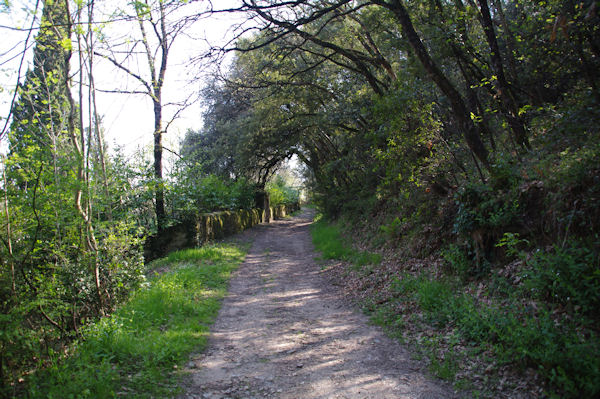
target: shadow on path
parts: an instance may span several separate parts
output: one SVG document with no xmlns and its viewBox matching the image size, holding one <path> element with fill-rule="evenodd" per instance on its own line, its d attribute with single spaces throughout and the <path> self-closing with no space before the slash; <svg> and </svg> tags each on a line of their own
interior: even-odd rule
<svg viewBox="0 0 600 399">
<path fill-rule="evenodd" d="M 315 255 L 308 230 L 313 216 L 312 210 L 304 210 L 300 216 L 257 227 L 254 242 L 244 262 L 232 278 L 229 293 L 213 327 L 206 352 L 197 356 L 188 364 L 182 399 L 201 398 L 296 398 L 301 399 L 328 398 L 453 398 L 452 389 L 423 375 L 418 364 L 411 360 L 408 352 L 399 344 L 385 336 L 378 327 L 369 325 L 367 318 L 344 302 L 334 286 L 330 285 L 314 260 Z"/>
</svg>

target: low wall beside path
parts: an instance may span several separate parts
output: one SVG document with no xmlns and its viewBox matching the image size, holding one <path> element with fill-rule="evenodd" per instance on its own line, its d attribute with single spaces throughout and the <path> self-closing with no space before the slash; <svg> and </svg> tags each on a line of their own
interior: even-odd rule
<svg viewBox="0 0 600 399">
<path fill-rule="evenodd" d="M 300 209 L 300 204 L 294 204 L 280 205 L 268 208 L 268 210 L 261 209 L 225 211 L 191 215 L 184 221 L 169 227 L 154 235 L 148 237 L 144 244 L 144 258 L 146 263 L 164 256 L 170 252 L 182 249 L 198 247 L 210 240 L 219 239 L 241 232 L 260 223 L 269 223 L 272 219 L 281 219 L 295 211 Z"/>
</svg>

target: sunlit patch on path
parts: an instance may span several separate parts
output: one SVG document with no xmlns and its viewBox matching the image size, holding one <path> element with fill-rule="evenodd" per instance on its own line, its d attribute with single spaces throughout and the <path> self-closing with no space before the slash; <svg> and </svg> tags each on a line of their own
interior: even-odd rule
<svg viewBox="0 0 600 399">
<path fill-rule="evenodd" d="M 366 318 L 342 300 L 336 290 L 323 276 L 320 266 L 316 264 L 308 229 L 312 215 L 306 210 L 301 216 L 262 226 L 246 259 L 232 279 L 230 290 L 214 326 L 207 351 L 191 359 L 187 366 L 188 375 L 185 382 L 185 392 L 180 398 L 435 398 L 453 398 L 452 390 L 442 384 L 425 377 L 418 366 L 401 346 L 388 338 L 376 327 L 369 325 Z"/>
</svg>

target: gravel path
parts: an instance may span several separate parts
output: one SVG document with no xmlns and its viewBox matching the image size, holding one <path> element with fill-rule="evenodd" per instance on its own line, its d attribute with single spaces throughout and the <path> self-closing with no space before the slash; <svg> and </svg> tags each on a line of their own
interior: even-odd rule
<svg viewBox="0 0 600 399">
<path fill-rule="evenodd" d="M 331 285 L 314 260 L 315 255 L 308 230 L 313 216 L 311 210 L 305 210 L 300 216 L 253 228 L 255 239 L 245 261 L 232 278 L 229 293 L 213 327 L 207 350 L 189 361 L 181 399 L 295 398 L 300 399 L 325 398 L 451 398 L 455 396 L 448 387 L 425 376 L 406 350 L 401 345 L 386 337 L 379 328 L 368 324 L 368 319 L 340 297 L 335 286 Z"/>
</svg>

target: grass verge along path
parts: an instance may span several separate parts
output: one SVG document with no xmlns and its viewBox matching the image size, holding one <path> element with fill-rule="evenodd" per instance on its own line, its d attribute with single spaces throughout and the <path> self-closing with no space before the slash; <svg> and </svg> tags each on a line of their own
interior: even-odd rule
<svg viewBox="0 0 600 399">
<path fill-rule="evenodd" d="M 381 255 L 364 251 L 358 251 L 344 241 L 337 227 L 328 223 L 328 222 L 319 216 L 317 216 L 310 229 L 314 244 L 317 249 L 322 255 L 322 259 L 337 259 L 352 263 L 355 269 L 359 269 L 364 266 L 371 265 L 375 265 L 380 263 L 382 259 Z"/>
<path fill-rule="evenodd" d="M 382 326 L 390 336 L 396 337 L 412 346 L 417 357 L 429 359 L 430 372 L 441 378 L 453 382 L 458 389 L 468 390 L 473 397 L 531 397 L 568 398 L 597 398 L 600 392 L 600 343 L 597 330 L 584 314 L 573 312 L 577 317 L 570 317 L 566 310 L 541 301 L 533 302 L 526 291 L 527 287 L 515 287 L 499 275 L 491 275 L 476 281 L 464 282 L 454 275 L 433 276 L 424 268 L 419 272 L 404 272 L 397 275 L 370 273 L 374 268 L 357 267 L 360 259 L 370 257 L 354 249 L 345 241 L 338 225 L 320 221 L 312 225 L 311 231 L 315 246 L 321 252 L 324 259 L 337 259 L 354 263 L 345 269 L 345 278 L 352 281 L 353 290 L 376 287 L 372 296 L 359 301 L 373 323 Z M 524 377 L 534 372 L 540 377 L 530 382 L 538 386 L 519 386 Z M 352 276 L 351 271 L 362 273 L 366 280 Z M 485 281 L 487 286 L 485 294 L 477 292 Z"/>
<path fill-rule="evenodd" d="M 86 328 L 82 337 L 73 348 L 73 353 L 37 375 L 30 383 L 30 397 L 59 398 L 161 397 L 173 395 L 178 386 L 178 378 L 174 378 L 173 371 L 185 362 L 192 351 L 197 352 L 206 345 L 209 328 L 216 317 L 227 288 L 230 275 L 244 259 L 245 251 L 237 246 L 222 244 L 174 252 L 153 264 L 169 271 L 150 278 L 146 284 L 132 295 L 130 299 L 110 316 Z"/>
</svg>

